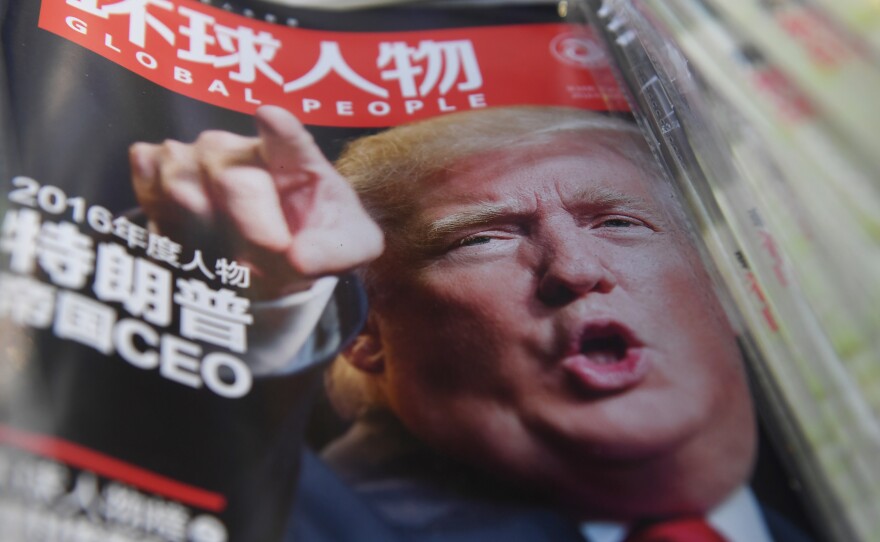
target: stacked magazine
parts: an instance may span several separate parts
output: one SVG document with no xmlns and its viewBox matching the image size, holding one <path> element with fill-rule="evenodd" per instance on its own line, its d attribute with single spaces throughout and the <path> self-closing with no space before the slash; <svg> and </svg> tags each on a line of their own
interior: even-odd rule
<svg viewBox="0 0 880 542">
<path fill-rule="evenodd" d="M 880 112 L 875 98 L 880 90 L 880 68 L 876 48 L 876 7 L 865 3 L 776 1 L 672 0 L 610 1 L 587 6 L 605 37 L 639 108 L 642 124 L 689 202 L 708 248 L 743 317 L 755 355 L 757 376 L 766 397 L 767 415 L 778 417 L 777 430 L 789 448 L 818 511 L 839 540 L 871 540 L 880 528 L 880 462 L 880 347 L 878 302 L 880 298 L 880 181 L 875 131 Z"/>
</svg>

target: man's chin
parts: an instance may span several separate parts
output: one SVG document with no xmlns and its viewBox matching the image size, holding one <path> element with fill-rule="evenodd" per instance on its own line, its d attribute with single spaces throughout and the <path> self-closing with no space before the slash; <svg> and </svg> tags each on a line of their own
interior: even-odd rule
<svg viewBox="0 0 880 542">
<path fill-rule="evenodd" d="M 560 469 L 555 494 L 572 513 L 584 519 L 602 519 L 624 521 L 643 518 L 690 514 L 702 514 L 713 509 L 736 490 L 746 484 L 753 467 L 755 451 L 750 439 L 743 436 L 737 444 L 719 448 L 714 446 L 702 447 L 697 439 L 675 439 L 670 436 L 668 440 L 631 439 L 627 442 L 617 442 L 585 446 L 580 453 L 568 455 L 568 466 Z"/>
<path fill-rule="evenodd" d="M 639 469 L 640 474 L 607 473 L 598 480 L 594 477 L 570 484 L 568 492 L 556 490 L 552 497 L 559 501 L 573 515 L 581 520 L 603 520 L 627 522 L 641 519 L 689 515 L 705 515 L 719 505 L 734 492 L 746 484 L 749 471 L 733 476 L 720 475 L 716 477 L 710 475 L 688 478 L 673 469 L 659 469 L 655 472 Z"/>
<path fill-rule="evenodd" d="M 597 404 L 569 404 L 565 409 L 567 416 L 558 416 L 563 409 L 556 409 L 556 416 L 545 425 L 546 434 L 555 434 L 555 452 L 572 464 L 595 465 L 601 468 L 628 468 L 651 463 L 665 456 L 672 456 L 698 435 L 702 424 L 701 420 L 689 417 L 674 423 L 661 424 L 644 415 L 633 415 L 661 407 L 633 399 L 642 392 L 636 388 L 624 392 L 616 397 L 603 397 L 601 409 Z"/>
</svg>

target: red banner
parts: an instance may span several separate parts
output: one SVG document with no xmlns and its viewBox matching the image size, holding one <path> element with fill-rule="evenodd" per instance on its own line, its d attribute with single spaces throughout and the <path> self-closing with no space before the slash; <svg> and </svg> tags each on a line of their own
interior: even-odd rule
<svg viewBox="0 0 880 542">
<path fill-rule="evenodd" d="M 226 507 L 226 499 L 223 495 L 179 482 L 68 441 L 48 436 L 31 433 L 0 424 L 0 445 L 10 445 L 28 452 L 55 459 L 71 467 L 88 470 L 99 475 L 127 483 L 139 488 L 195 507 L 214 512 L 222 512 Z"/>
<path fill-rule="evenodd" d="M 545 24 L 379 33 L 349 33 L 307 30 L 256 20 L 189 0 L 146 0 L 139 2 L 112 0 L 44 0 L 41 8 L 40 27 L 87 48 L 169 90 L 220 107 L 250 113 L 263 103 L 286 107 L 308 125 L 378 127 L 395 125 L 452 111 L 516 104 L 563 105 L 596 110 L 624 110 L 628 107 L 609 70 L 607 59 L 587 28 L 568 24 Z"/>
</svg>

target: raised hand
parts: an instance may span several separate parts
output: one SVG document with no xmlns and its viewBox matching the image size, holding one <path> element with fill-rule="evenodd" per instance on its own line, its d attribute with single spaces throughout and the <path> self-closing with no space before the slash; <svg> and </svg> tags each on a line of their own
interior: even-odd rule
<svg viewBox="0 0 880 542">
<path fill-rule="evenodd" d="M 205 131 L 191 145 L 169 140 L 159 144 L 137 143 L 130 150 L 134 190 L 152 229 L 175 240 L 211 246 L 252 269 L 253 282 L 251 293 L 258 298 L 271 298 L 307 288 L 317 277 L 349 271 L 376 258 L 383 249 L 383 234 L 363 208 L 352 188 L 324 157 L 310 135 L 293 115 L 278 107 L 264 106 L 255 113 L 260 137 L 245 137 L 227 132 Z"/>
</svg>

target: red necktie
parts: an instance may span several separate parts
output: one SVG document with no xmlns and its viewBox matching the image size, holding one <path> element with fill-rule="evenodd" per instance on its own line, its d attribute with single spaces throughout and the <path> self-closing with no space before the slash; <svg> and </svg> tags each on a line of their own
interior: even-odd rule
<svg viewBox="0 0 880 542">
<path fill-rule="evenodd" d="M 680 518 L 677 519 L 644 524 L 637 527 L 630 532 L 624 542 L 728 542 L 702 518 Z"/>
</svg>

